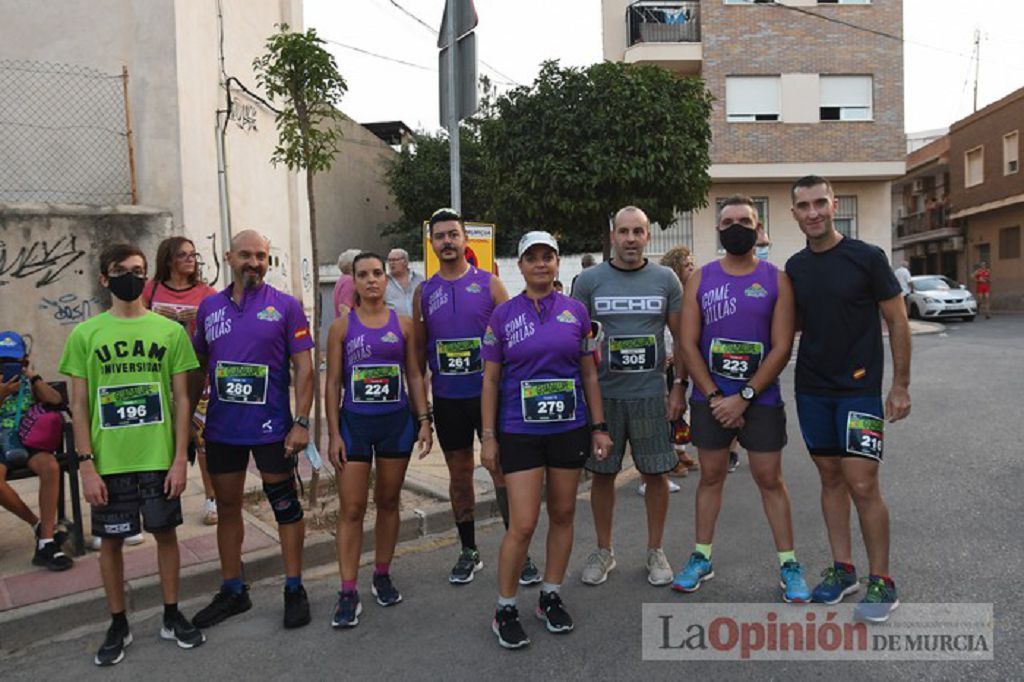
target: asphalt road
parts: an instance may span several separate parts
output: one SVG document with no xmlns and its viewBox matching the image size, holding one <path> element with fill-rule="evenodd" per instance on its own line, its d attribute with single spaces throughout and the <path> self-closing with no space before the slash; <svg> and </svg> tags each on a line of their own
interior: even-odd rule
<svg viewBox="0 0 1024 682">
<path fill-rule="evenodd" d="M 186 652 L 158 639 L 159 615 L 131 618 L 135 641 L 122 664 L 108 671 L 95 668 L 90 661 L 103 636 L 101 626 L 0 660 L 0 674 L 5 680 L 38 679 L 51 676 L 115 679 L 312 679 L 360 677 L 374 679 L 498 679 L 527 676 L 540 679 L 666 679 L 698 674 L 714 679 L 1024 679 L 1022 572 L 1021 526 L 1023 493 L 1021 388 L 1024 384 L 1024 317 L 1002 316 L 990 321 L 950 324 L 946 334 L 914 337 L 911 419 L 887 429 L 883 488 L 892 514 L 893 571 L 903 602 L 993 602 L 995 611 L 994 662 L 648 662 L 641 659 L 641 603 L 681 601 L 684 597 L 646 584 L 643 562 L 645 539 L 643 505 L 631 482 L 620 489 L 615 538 L 619 567 L 603 587 L 580 585 L 578 573 L 594 541 L 588 503 L 579 501 L 576 546 L 563 594 L 578 627 L 571 635 L 549 636 L 529 613 L 537 594 L 535 587 L 519 597 L 532 647 L 512 653 L 499 648 L 489 628 L 495 598 L 494 561 L 500 536 L 497 525 L 479 534 L 486 567 L 472 584 L 454 589 L 445 580 L 456 553 L 451 541 L 427 540 L 395 561 L 393 573 L 406 601 L 390 610 L 377 607 L 369 593 L 369 568 L 360 575 L 365 610 L 358 629 L 339 632 L 329 629 L 338 577 L 327 568 L 306 580 L 314 610 L 314 624 L 297 632 L 281 630 L 281 581 L 253 586 L 254 610 L 209 630 L 206 646 Z M 746 465 L 730 477 L 714 546 L 716 578 L 686 600 L 693 602 L 777 602 L 775 551 Z M 794 412 L 791 408 L 785 472 L 792 499 L 798 554 L 812 579 L 829 561 L 824 527 L 819 513 L 817 476 L 800 440 Z M 666 549 L 676 570 L 692 548 L 695 475 L 672 498 Z M 210 597 L 203 594 L 184 605 L 191 615 Z M 792 396 L 792 365 L 782 377 L 787 400 Z M 534 539 L 534 555 L 542 560 L 542 541 Z M 866 568 L 863 551 L 858 549 L 854 561 Z"/>
</svg>

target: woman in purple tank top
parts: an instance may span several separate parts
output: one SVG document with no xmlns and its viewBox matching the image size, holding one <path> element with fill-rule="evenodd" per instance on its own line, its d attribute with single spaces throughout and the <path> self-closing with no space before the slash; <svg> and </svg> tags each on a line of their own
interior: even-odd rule
<svg viewBox="0 0 1024 682">
<path fill-rule="evenodd" d="M 432 448 L 432 418 L 428 410 L 425 383 L 417 360 L 418 356 L 411 319 L 389 310 L 384 301 L 387 280 L 382 257 L 364 251 L 353 262 L 357 307 L 335 320 L 329 330 L 326 389 L 327 417 L 330 437 L 329 458 L 337 472 L 339 503 L 337 531 L 341 586 L 332 628 L 356 627 L 362 608 L 356 588 L 371 465 L 376 456 L 375 507 L 375 566 L 371 591 L 381 606 L 395 605 L 403 599 L 391 581 L 390 568 L 399 529 L 399 498 L 414 443 L 418 442 L 421 459 Z"/>
</svg>

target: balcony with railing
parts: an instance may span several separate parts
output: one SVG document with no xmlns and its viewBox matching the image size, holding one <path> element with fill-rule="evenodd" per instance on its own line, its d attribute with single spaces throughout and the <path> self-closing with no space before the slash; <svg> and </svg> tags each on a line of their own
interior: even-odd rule
<svg viewBox="0 0 1024 682">
<path fill-rule="evenodd" d="M 626 62 L 656 64 L 681 73 L 690 74 L 699 74 L 702 60 L 700 1 L 640 0 L 629 5 L 626 10 L 627 36 Z"/>
<path fill-rule="evenodd" d="M 893 246 L 903 246 L 919 242 L 938 240 L 964 236 L 962 226 L 952 220 L 946 207 L 940 204 L 936 207 L 904 216 L 899 219 L 896 228 L 896 238 Z"/>
</svg>

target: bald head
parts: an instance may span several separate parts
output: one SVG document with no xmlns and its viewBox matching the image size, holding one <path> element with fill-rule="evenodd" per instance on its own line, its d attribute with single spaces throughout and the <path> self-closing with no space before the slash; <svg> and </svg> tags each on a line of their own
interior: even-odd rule
<svg viewBox="0 0 1024 682">
<path fill-rule="evenodd" d="M 236 251 L 243 247 L 250 248 L 260 246 L 265 250 L 269 251 L 270 245 L 270 241 L 267 236 L 253 229 L 246 229 L 234 235 L 231 240 L 230 247 L 232 251 Z"/>
<path fill-rule="evenodd" d="M 635 206 L 625 206 L 617 211 L 613 220 L 613 229 L 620 224 L 621 221 L 629 221 L 631 222 L 640 221 L 649 232 L 650 222 L 643 210 Z"/>
<path fill-rule="evenodd" d="M 232 271 L 235 282 L 247 288 L 255 288 L 261 284 L 269 266 L 269 256 L 270 242 L 266 236 L 255 230 L 248 229 L 235 234 L 231 240 L 230 249 L 226 254 L 225 258 Z"/>
<path fill-rule="evenodd" d="M 644 256 L 644 251 L 650 239 L 650 225 L 648 217 L 642 210 L 634 206 L 626 206 L 618 211 L 614 217 L 611 235 L 611 242 L 614 253 L 612 261 L 615 266 L 624 269 L 633 269 L 642 267 L 645 261 Z"/>
</svg>

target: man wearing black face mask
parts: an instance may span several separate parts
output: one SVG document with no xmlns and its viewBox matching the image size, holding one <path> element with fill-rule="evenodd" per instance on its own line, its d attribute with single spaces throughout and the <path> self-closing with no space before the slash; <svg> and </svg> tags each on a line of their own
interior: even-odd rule
<svg viewBox="0 0 1024 682">
<path fill-rule="evenodd" d="M 779 581 L 785 602 L 807 602 L 811 594 L 795 556 L 789 498 L 781 473 L 781 452 L 786 443 L 786 418 L 777 377 L 789 360 L 793 340 L 795 315 L 792 288 L 786 274 L 753 254 L 760 226 L 753 199 L 741 195 L 727 198 L 720 211 L 718 234 L 728 255 L 703 267 L 689 278 L 684 294 L 682 351 L 694 385 L 691 401 L 692 439 L 698 449 L 701 475 L 696 502 L 696 548 L 671 586 L 677 591 L 692 592 L 712 576 L 711 545 L 726 476 L 730 443 L 735 437 L 748 452 L 751 473 L 761 492 L 763 506 L 774 537 L 780 568 Z"/>
</svg>

